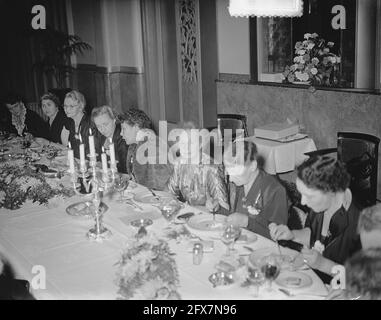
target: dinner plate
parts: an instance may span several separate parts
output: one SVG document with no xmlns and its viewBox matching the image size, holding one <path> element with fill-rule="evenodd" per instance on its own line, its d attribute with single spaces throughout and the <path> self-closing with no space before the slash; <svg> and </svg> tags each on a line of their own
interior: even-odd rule
<svg viewBox="0 0 381 320">
<path fill-rule="evenodd" d="M 163 201 L 175 199 L 175 197 L 165 192 L 163 192 L 155 191 L 155 193 L 158 197 L 159 198 L 154 197 L 151 193 L 141 193 L 137 194 L 134 196 L 134 200 L 141 203 L 149 204 L 153 204 L 158 205 Z"/>
<path fill-rule="evenodd" d="M 189 227 L 195 230 L 201 231 L 212 232 L 222 232 L 226 218 L 226 216 L 218 214 L 215 215 L 215 220 L 213 220 L 213 214 L 201 214 L 193 216 L 188 220 L 187 224 Z"/>
<path fill-rule="evenodd" d="M 93 203 L 90 201 L 86 201 L 82 202 L 74 203 L 66 208 L 66 211 L 69 215 L 77 217 L 91 218 L 93 217 L 94 207 Z M 104 203 L 102 201 L 100 204 L 100 208 L 102 214 L 108 210 L 108 206 Z"/>
<path fill-rule="evenodd" d="M 282 271 L 276 279 L 275 282 L 280 286 L 286 288 L 291 288 L 295 289 L 304 288 L 308 287 L 312 285 L 312 280 L 310 276 L 306 274 L 300 272 L 292 271 Z"/>
</svg>

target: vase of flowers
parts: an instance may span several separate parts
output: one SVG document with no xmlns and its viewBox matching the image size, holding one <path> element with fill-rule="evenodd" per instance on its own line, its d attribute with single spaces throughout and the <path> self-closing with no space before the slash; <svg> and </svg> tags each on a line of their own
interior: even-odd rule
<svg viewBox="0 0 381 320">
<path fill-rule="evenodd" d="M 284 78 L 284 82 L 299 84 L 316 85 L 334 86 L 338 84 L 337 74 L 341 61 L 341 57 L 330 51 L 334 47 L 334 42 L 327 42 L 316 33 L 306 33 L 304 36 L 304 40 L 296 42 L 295 47 L 295 56 L 293 60 L 294 64 L 286 67 L 283 73 Z"/>
<path fill-rule="evenodd" d="M 139 238 L 130 243 L 122 255 L 118 263 L 117 277 L 116 281 L 119 287 L 119 294 L 121 299 L 144 300 L 179 300 L 180 296 L 177 290 L 179 285 L 177 266 L 169 247 L 166 241 L 157 237 L 154 233 L 150 233 L 144 237 Z"/>
</svg>

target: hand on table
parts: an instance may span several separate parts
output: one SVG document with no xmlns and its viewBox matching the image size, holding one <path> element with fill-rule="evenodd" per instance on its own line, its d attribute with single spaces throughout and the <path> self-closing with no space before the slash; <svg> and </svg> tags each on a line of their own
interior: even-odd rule
<svg viewBox="0 0 381 320">
<path fill-rule="evenodd" d="M 273 222 L 269 224 L 269 230 L 271 238 L 275 241 L 282 240 L 290 240 L 294 239 L 294 235 L 290 229 L 285 225 L 277 225 L 277 224 Z"/>
<path fill-rule="evenodd" d="M 227 217 L 226 222 L 227 224 L 231 224 L 237 226 L 246 228 L 248 225 L 248 216 L 244 214 L 236 212 L 231 214 Z"/>
<path fill-rule="evenodd" d="M 306 263 L 312 268 L 321 270 L 319 269 L 321 269 L 325 259 L 322 255 L 321 253 L 314 249 L 303 248 L 301 252 L 303 256 L 303 257 L 306 261 Z"/>
</svg>

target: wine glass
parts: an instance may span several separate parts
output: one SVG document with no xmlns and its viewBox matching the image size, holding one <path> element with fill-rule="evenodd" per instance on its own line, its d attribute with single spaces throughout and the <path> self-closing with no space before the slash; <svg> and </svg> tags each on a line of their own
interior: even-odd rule
<svg viewBox="0 0 381 320">
<path fill-rule="evenodd" d="M 275 255 L 271 254 L 271 255 L 263 257 L 260 262 L 261 270 L 261 271 L 264 275 L 264 276 L 268 283 L 267 292 L 272 292 L 273 291 L 272 287 L 272 283 L 278 276 L 280 272 L 280 266 Z"/>
<path fill-rule="evenodd" d="M 227 250 L 225 256 L 230 257 L 231 255 L 231 251 L 233 250 L 234 242 L 239 238 L 241 230 L 239 227 L 232 225 L 227 225 L 224 229 L 221 238 L 222 242 L 227 246 Z"/>
<path fill-rule="evenodd" d="M 118 191 L 120 196 L 118 200 L 116 201 L 120 202 L 123 202 L 123 193 L 124 191 L 127 187 L 129 182 L 128 178 L 122 175 L 118 175 L 115 180 L 114 182 L 114 186 L 117 191 Z"/>
<path fill-rule="evenodd" d="M 247 279 L 249 282 L 253 287 L 253 293 L 254 297 L 258 297 L 259 289 L 259 287 L 263 285 L 265 281 L 265 278 L 257 261 L 255 262 L 249 260 L 247 266 L 248 273 L 248 277 Z"/>
</svg>

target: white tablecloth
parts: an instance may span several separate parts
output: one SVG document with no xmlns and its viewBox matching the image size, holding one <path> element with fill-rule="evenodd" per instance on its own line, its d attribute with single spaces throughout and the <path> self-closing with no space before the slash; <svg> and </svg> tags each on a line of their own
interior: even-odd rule
<svg viewBox="0 0 381 320">
<path fill-rule="evenodd" d="M 105 198 L 104 202 L 110 207 L 104 217 L 104 224 L 114 233 L 110 239 L 101 243 L 94 242 L 87 240 L 85 234 L 94 223 L 92 219 L 77 218 L 68 215 L 65 210 L 69 204 L 76 202 L 80 199 L 75 197 L 52 208 L 26 203 L 21 209 L 13 211 L 0 208 L 0 249 L 10 261 L 19 277 L 31 281 L 36 274 L 31 273 L 33 266 L 40 265 L 46 269 L 46 289 L 32 289 L 33 293 L 37 299 L 114 299 L 118 297 L 118 288 L 115 282 L 117 268 L 115 264 L 119 259 L 128 239 L 132 238 L 137 230 L 129 225 L 130 221 L 144 215 L 157 217 L 152 226 L 148 227 L 149 232 L 156 232 L 159 236 L 168 224 L 154 208 L 144 204 L 145 212 L 135 211 L 126 204 L 121 204 L 112 199 Z M 213 288 L 207 278 L 216 271 L 215 267 L 226 249 L 221 241 L 214 241 L 215 250 L 211 253 L 205 253 L 201 265 L 192 265 L 192 254 L 187 252 L 187 242 L 178 243 L 170 239 L 169 244 L 175 255 L 179 273 L 180 287 L 179 293 L 183 299 L 254 299 L 249 288 L 243 288 L 238 283 L 228 288 Z M 306 295 L 298 295 L 293 299 L 319 299 L 307 293 L 326 293 L 326 287 L 312 270 L 301 271 L 309 275 L 313 281 L 313 285 L 305 290 Z M 254 249 L 265 248 L 276 250 L 275 243 L 258 235 L 258 240 L 249 245 Z M 259 299 L 292 299 L 278 291 L 275 284 L 275 291 L 271 294 L 260 291 Z M 185 207 L 181 212 L 200 211 L 190 207 Z M 246 251 L 241 246 L 235 245 L 239 251 Z"/>
<path fill-rule="evenodd" d="M 303 154 L 305 153 L 317 150 L 314 141 L 310 138 L 306 138 L 285 143 L 269 140 L 259 138 L 252 136 L 246 139 L 253 142 L 257 145 L 259 155 L 263 157 L 264 161 L 264 170 L 270 174 L 284 173 L 287 172 L 292 171 L 308 157 Z"/>
</svg>

